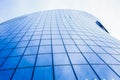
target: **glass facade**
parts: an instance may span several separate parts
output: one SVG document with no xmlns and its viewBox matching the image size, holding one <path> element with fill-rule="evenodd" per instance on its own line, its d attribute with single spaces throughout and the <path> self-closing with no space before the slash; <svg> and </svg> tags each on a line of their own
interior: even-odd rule
<svg viewBox="0 0 120 80">
<path fill-rule="evenodd" d="M 91 15 L 87 13 L 76 10 L 47 10 L 49 11 L 44 11 L 26 15 L 24 16 L 15 18 L 0 24 L 0 80 L 120 80 L 120 41 L 116 40 L 115 38 L 111 37 L 107 30 L 104 27 L 99 21 L 98 19 Z"/>
</svg>

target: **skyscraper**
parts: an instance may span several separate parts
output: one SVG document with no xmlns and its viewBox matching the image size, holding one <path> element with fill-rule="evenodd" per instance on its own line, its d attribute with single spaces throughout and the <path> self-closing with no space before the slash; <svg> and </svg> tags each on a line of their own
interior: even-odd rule
<svg viewBox="0 0 120 80">
<path fill-rule="evenodd" d="M 87 13 L 76 10 L 47 10 L 49 11 L 44 11 L 26 15 L 19 17 L 15 18 L 0 24 L 0 80 L 120 80 L 120 41 L 116 40 L 115 38 L 111 37 L 109 33 L 96 17 L 93 16 Z"/>
</svg>

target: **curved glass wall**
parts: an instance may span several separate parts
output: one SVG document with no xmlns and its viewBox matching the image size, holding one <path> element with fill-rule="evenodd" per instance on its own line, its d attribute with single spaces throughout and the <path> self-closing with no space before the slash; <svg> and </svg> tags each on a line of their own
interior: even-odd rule
<svg viewBox="0 0 120 80">
<path fill-rule="evenodd" d="M 16 18 L 5 22 L 1 24 L 0 25 L 0 80 L 120 80 L 120 42 L 108 34 L 108 32 L 98 19 L 91 15 L 87 13 L 75 10 L 51 10 L 47 11 L 44 11 L 31 14 Z"/>
</svg>

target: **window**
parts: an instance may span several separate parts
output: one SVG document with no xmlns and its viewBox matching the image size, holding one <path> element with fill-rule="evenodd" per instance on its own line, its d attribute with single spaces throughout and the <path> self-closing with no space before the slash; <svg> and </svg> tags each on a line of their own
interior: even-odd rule
<svg viewBox="0 0 120 80">
<path fill-rule="evenodd" d="M 52 65 L 52 55 L 51 54 L 47 54 L 45 55 L 38 55 L 37 60 L 36 66 L 43 66 L 48 65 Z"/>
<path fill-rule="evenodd" d="M 19 67 L 27 67 L 34 66 L 34 64 L 36 56 L 32 55 L 33 56 L 23 56 L 20 63 L 19 62 Z"/>
<path fill-rule="evenodd" d="M 68 58 L 66 54 L 54 54 L 54 64 L 57 65 L 70 64 Z"/>
<path fill-rule="evenodd" d="M 87 64 L 87 63 L 84 58 L 81 54 L 69 54 L 72 64 Z"/>
<path fill-rule="evenodd" d="M 0 79 L 3 80 L 10 80 L 11 75 L 12 77 L 13 70 L 2 70 L 4 71 L 0 71 Z"/>
<path fill-rule="evenodd" d="M 99 75 L 101 79 L 104 79 L 109 80 L 110 79 L 119 80 L 119 78 L 110 68 L 105 65 L 93 65 L 94 70 L 95 70 L 98 75 L 98 77 Z"/>
<path fill-rule="evenodd" d="M 34 69 L 30 68 L 24 68 L 22 69 L 17 69 L 14 75 L 12 80 L 31 80 L 32 74 L 32 70 Z"/>
<path fill-rule="evenodd" d="M 33 80 L 53 80 L 53 76 L 52 73 L 53 73 L 52 70 L 53 72 L 52 67 L 36 67 L 35 70 Z"/>
<path fill-rule="evenodd" d="M 93 80 L 97 79 L 98 80 L 97 76 L 95 74 L 92 69 L 92 68 L 89 67 L 89 65 L 74 65 L 75 72 L 78 78 L 78 80 L 84 80 L 88 79 L 89 80 Z"/>
<path fill-rule="evenodd" d="M 9 58 L 8 58 L 2 66 L 1 69 L 5 69 L 16 68 L 17 65 L 20 58 L 21 57 L 11 57 Z"/>
<path fill-rule="evenodd" d="M 76 80 L 76 79 L 72 70 L 71 66 L 55 66 L 55 80 Z"/>
<path fill-rule="evenodd" d="M 38 47 L 27 47 L 25 52 L 24 55 L 38 54 L 37 53 Z"/>
</svg>

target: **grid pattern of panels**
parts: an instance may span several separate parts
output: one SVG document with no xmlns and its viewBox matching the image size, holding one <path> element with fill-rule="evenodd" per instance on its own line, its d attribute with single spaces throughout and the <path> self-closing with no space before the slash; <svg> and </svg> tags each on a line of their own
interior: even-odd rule
<svg viewBox="0 0 120 80">
<path fill-rule="evenodd" d="M 75 10 L 53 10 L 49 11 L 46 11 L 35 13 L 14 19 L 8 21 L 3 23 L 4 24 L 0 24 L 0 79 L 3 80 L 55 80 L 99 80 L 103 79 L 108 80 L 120 80 L 120 42 L 117 40 L 113 38 L 96 24 L 97 19 L 89 14 Z"/>
</svg>

